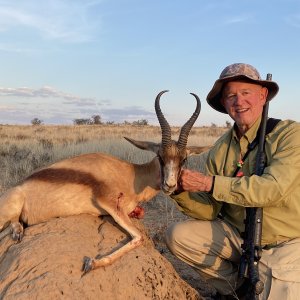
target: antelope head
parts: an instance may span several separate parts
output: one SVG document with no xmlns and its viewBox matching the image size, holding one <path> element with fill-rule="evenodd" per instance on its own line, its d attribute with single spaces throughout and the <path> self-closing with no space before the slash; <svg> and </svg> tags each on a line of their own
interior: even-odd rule
<svg viewBox="0 0 300 300">
<path fill-rule="evenodd" d="M 160 173 L 161 175 L 160 180 L 161 188 L 165 194 L 172 194 L 177 188 L 179 175 L 188 156 L 201 153 L 209 149 L 211 147 L 199 147 L 195 146 L 189 147 L 187 145 L 188 137 L 192 127 L 194 124 L 200 113 L 201 105 L 199 97 L 195 94 L 191 93 L 195 98 L 197 103 L 195 111 L 190 118 L 182 127 L 177 141 L 172 140 L 171 135 L 171 128 L 163 114 L 160 107 L 160 99 L 163 94 L 169 90 L 164 90 L 158 94 L 155 100 L 155 111 L 161 128 L 162 138 L 161 143 L 157 143 L 142 141 L 136 141 L 125 137 L 125 139 L 140 149 L 149 150 L 157 154 L 160 166 Z"/>
</svg>

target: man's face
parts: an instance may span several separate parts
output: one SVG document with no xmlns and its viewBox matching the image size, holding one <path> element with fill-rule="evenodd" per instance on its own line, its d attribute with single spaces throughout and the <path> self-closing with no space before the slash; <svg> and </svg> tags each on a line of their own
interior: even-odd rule
<svg viewBox="0 0 300 300">
<path fill-rule="evenodd" d="M 230 116 L 236 123 L 239 129 L 244 129 L 241 131 L 245 132 L 254 124 L 257 119 L 262 113 L 263 107 L 265 103 L 268 91 L 267 88 L 263 87 L 259 85 L 245 82 L 234 81 L 226 83 L 223 90 L 221 103 L 225 108 L 227 112 Z"/>
</svg>

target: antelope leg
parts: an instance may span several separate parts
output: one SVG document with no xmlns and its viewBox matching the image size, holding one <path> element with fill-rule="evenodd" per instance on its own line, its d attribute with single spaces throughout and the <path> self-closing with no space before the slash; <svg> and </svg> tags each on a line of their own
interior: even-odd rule
<svg viewBox="0 0 300 300">
<path fill-rule="evenodd" d="M 108 255 L 104 256 L 100 258 L 94 258 L 84 257 L 84 260 L 82 270 L 84 274 L 94 269 L 112 264 L 114 262 L 125 254 L 141 245 L 143 240 L 142 234 L 140 232 L 134 225 L 131 221 L 128 215 L 124 214 L 119 211 L 118 214 L 111 214 L 115 221 L 131 235 L 132 240 L 123 246 L 112 253 Z"/>
</svg>

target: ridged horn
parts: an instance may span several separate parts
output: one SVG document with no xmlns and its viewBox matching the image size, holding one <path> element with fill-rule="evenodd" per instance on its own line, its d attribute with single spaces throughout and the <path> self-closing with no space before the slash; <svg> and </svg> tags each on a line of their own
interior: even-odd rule
<svg viewBox="0 0 300 300">
<path fill-rule="evenodd" d="M 189 120 L 182 126 L 178 140 L 177 144 L 179 149 L 185 148 L 187 144 L 188 137 L 191 129 L 198 117 L 200 113 L 201 107 L 201 103 L 199 98 L 196 94 L 192 93 L 189 94 L 193 95 L 196 98 L 197 104 L 196 108 L 193 114 Z"/>
<path fill-rule="evenodd" d="M 158 120 L 159 121 L 162 133 L 162 145 L 163 147 L 167 147 L 171 142 L 171 129 L 169 124 L 165 118 L 160 108 L 160 96 L 169 90 L 162 90 L 157 96 L 155 100 L 155 110 Z"/>
</svg>

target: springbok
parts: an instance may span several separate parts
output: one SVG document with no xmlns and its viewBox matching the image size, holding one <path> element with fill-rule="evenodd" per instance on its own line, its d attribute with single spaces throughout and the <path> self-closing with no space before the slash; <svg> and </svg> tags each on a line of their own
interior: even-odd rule
<svg viewBox="0 0 300 300">
<path fill-rule="evenodd" d="M 153 151 L 158 155 L 149 162 L 144 164 L 134 164 L 106 154 L 98 153 L 84 154 L 57 162 L 30 175 L 19 185 L 8 190 L 0 199 L 0 240 L 10 233 L 15 241 L 21 241 L 23 234 L 23 228 L 22 224 L 33 225 L 55 217 L 63 217 L 85 213 L 95 215 L 111 215 L 114 220 L 131 235 L 132 239 L 126 244 L 111 254 L 98 259 L 85 257 L 82 269 L 84 273 L 101 266 L 109 265 L 129 251 L 139 246 L 142 242 L 142 235 L 131 221 L 130 217 L 142 218 L 143 214 L 143 209 L 137 205 L 144 201 L 148 201 L 152 198 L 162 189 L 164 193 L 170 194 L 176 190 L 178 177 L 187 156 L 200 153 L 206 151 L 210 147 L 187 147 L 188 135 L 200 112 L 201 103 L 197 95 L 190 93 L 196 98 L 197 104 L 196 108 L 190 119 L 182 126 L 177 143 L 171 139 L 171 129 L 160 108 L 160 96 L 167 91 L 161 91 L 155 99 L 155 110 L 160 124 L 162 135 L 161 144 L 143 141 L 137 141 L 127 138 L 125 139 L 140 149 Z"/>
</svg>

